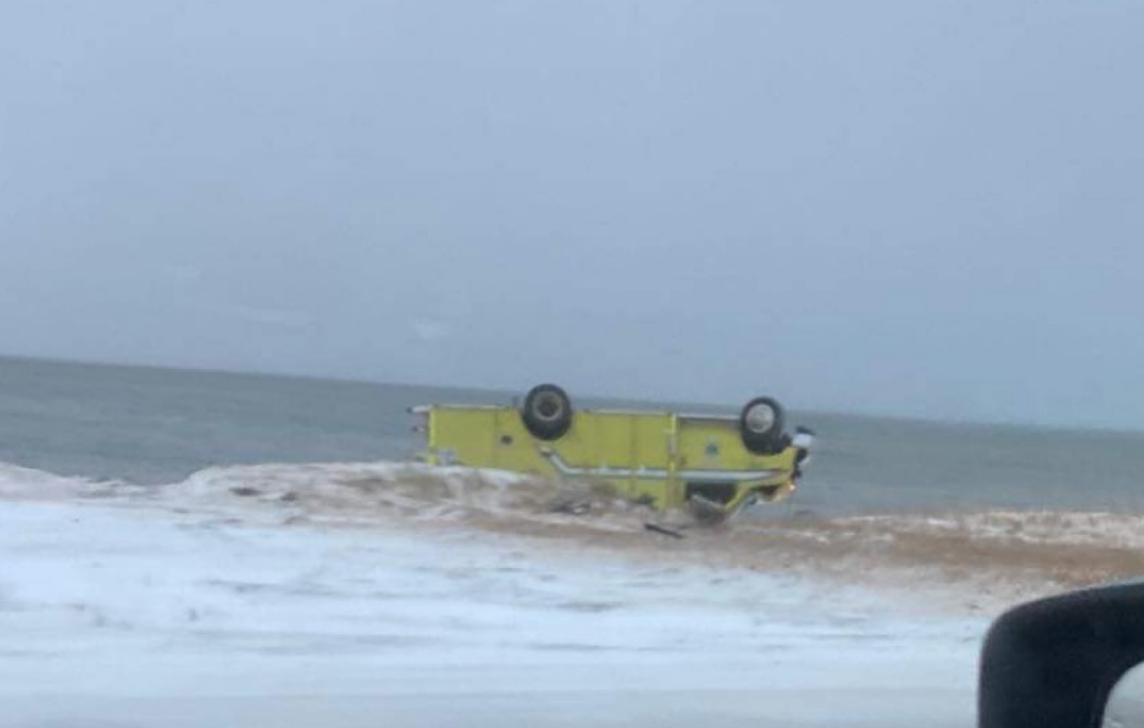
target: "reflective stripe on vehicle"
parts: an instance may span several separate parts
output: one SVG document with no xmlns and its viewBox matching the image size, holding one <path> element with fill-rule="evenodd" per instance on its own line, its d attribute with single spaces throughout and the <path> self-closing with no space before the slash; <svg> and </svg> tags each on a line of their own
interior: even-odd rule
<svg viewBox="0 0 1144 728">
<path fill-rule="evenodd" d="M 653 468 L 616 468 L 605 466 L 594 468 L 575 467 L 568 464 L 555 452 L 549 448 L 541 448 L 540 452 L 564 476 L 587 476 L 605 478 L 630 478 L 656 480 L 665 480 L 673 476 L 686 482 L 735 483 L 767 479 L 781 474 L 786 471 L 780 469 L 769 469 L 745 471 L 719 470 L 710 469 L 682 470 L 673 473 L 667 469 Z"/>
</svg>

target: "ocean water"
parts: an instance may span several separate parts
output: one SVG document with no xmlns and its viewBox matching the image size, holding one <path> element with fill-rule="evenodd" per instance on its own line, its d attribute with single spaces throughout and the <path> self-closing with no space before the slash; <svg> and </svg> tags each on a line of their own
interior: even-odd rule
<svg viewBox="0 0 1144 728">
<path fill-rule="evenodd" d="M 521 394 L 244 374 L 113 366 L 0 358 L 0 461 L 60 474 L 126 481 L 146 485 L 178 482 L 199 469 L 220 465 L 400 460 L 411 457 L 422 443 L 405 408 L 433 402 L 506 403 Z M 1144 511 L 1144 433 L 1057 430 L 1011 426 L 936 423 L 828 413 L 793 412 L 789 421 L 813 427 L 820 437 L 800 491 L 791 502 L 774 508 L 825 514 L 918 513 L 995 509 Z M 581 400 L 572 392 L 574 402 L 592 407 L 613 402 Z M 736 411 L 740 403 L 728 403 L 725 411 Z"/>
</svg>

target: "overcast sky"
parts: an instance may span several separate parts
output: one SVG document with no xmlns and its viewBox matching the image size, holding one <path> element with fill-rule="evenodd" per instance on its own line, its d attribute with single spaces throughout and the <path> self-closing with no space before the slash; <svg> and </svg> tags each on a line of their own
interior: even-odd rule
<svg viewBox="0 0 1144 728">
<path fill-rule="evenodd" d="M 56 2 L 5 0 L 0 15 L 0 353 L 520 389 L 550 379 L 581 393 L 736 403 L 758 393 L 772 393 L 795 407 L 957 418 L 1144 427 L 1144 3 L 1135 0 L 855 2 L 851 0 L 348 1 Z"/>
</svg>

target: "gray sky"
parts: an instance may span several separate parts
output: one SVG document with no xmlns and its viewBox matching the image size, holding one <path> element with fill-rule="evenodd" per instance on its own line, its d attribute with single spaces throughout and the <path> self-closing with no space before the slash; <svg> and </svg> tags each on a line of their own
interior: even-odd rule
<svg viewBox="0 0 1144 728">
<path fill-rule="evenodd" d="M 0 347 L 3 353 L 513 388 L 554 379 L 576 392 L 736 403 L 762 391 L 801 407 L 931 416 L 1144 427 L 1144 139 L 1144 3 L 1131 0 L 1003 2 L 754 0 L 293 2 L 51 2 L 8 0 L 0 8 Z"/>
</svg>

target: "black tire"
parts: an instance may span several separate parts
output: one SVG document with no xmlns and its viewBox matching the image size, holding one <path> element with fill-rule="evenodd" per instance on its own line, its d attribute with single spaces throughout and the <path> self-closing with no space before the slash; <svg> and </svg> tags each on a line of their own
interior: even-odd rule
<svg viewBox="0 0 1144 728">
<path fill-rule="evenodd" d="M 782 406 L 771 397 L 758 397 L 748 402 L 742 409 L 739 420 L 740 432 L 745 447 L 752 453 L 766 455 L 781 452 L 784 447 L 784 438 L 783 434 L 785 416 Z"/>
<path fill-rule="evenodd" d="M 555 440 L 565 435 L 571 426 L 573 418 L 573 411 L 570 399 L 563 389 L 553 384 L 541 384 L 528 391 L 521 414 L 526 429 L 536 438 L 547 441 Z"/>
</svg>

